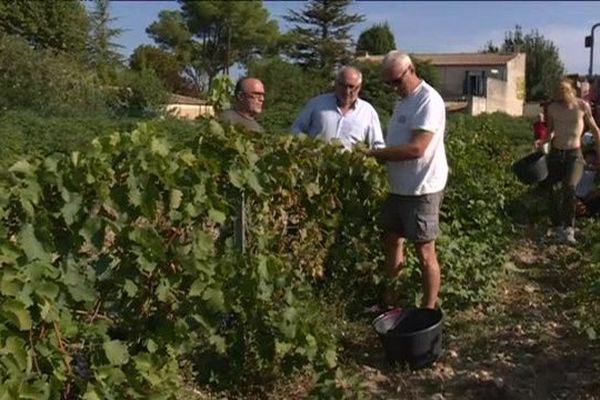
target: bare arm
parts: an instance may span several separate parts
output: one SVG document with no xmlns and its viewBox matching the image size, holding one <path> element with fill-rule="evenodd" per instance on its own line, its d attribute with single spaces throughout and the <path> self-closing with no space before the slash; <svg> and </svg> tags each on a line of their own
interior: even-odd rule
<svg viewBox="0 0 600 400">
<path fill-rule="evenodd" d="M 426 149 L 433 137 L 433 132 L 422 130 L 414 130 L 411 140 L 407 143 L 400 145 L 383 148 L 373 149 L 368 150 L 367 154 L 376 158 L 380 161 L 402 161 L 416 159 L 422 157 Z"/>
<path fill-rule="evenodd" d="M 584 121 L 589 128 L 592 133 L 594 137 L 596 154 L 597 155 L 596 160 L 596 164 L 600 166 L 600 129 L 596 123 L 593 117 L 589 104 L 584 102 Z"/>
</svg>

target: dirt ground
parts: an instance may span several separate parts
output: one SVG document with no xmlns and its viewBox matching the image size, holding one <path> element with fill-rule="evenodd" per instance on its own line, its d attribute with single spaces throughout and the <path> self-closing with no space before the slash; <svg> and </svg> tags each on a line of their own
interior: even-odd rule
<svg viewBox="0 0 600 400">
<path fill-rule="evenodd" d="M 556 261 L 577 250 L 564 246 L 546 246 L 542 249 L 539 243 L 524 239 L 513 251 L 512 260 L 516 268 L 506 273 L 499 282 L 497 303 L 485 309 L 470 309 L 447 318 L 444 327 L 444 353 L 432 368 L 416 371 L 390 366 L 374 333 L 365 330 L 364 341 L 352 343 L 348 348 L 347 356 L 355 362 L 361 376 L 364 397 L 370 399 L 429 399 L 433 400 L 456 399 L 512 399 L 516 400 L 571 399 L 600 399 L 600 345 L 577 333 L 573 325 L 573 306 L 568 303 L 567 294 L 578 277 L 576 264 L 558 267 Z"/>
<path fill-rule="evenodd" d="M 431 368 L 414 371 L 388 363 L 379 340 L 369 324 L 360 323 L 344 346 L 340 360 L 342 365 L 358 373 L 362 399 L 439 400 L 544 400 L 549 399 L 600 400 L 600 340 L 592 341 L 578 333 L 573 324 L 575 317 L 575 305 L 569 296 L 579 277 L 577 263 L 569 261 L 577 250 L 568 246 L 542 245 L 537 241 L 524 239 L 513 250 L 511 258 L 513 266 L 499 279 L 495 304 L 486 307 L 471 309 L 446 316 L 444 324 L 444 353 Z M 273 400 L 306 398 L 311 386 L 310 379 L 297 375 L 264 396 L 252 397 Z M 196 391 L 180 398 L 188 399 L 214 399 L 214 396 L 202 396 Z"/>
</svg>

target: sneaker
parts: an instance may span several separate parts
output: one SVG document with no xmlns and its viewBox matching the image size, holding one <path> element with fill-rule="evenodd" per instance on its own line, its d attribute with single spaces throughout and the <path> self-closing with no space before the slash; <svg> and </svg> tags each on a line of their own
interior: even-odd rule
<svg viewBox="0 0 600 400">
<path fill-rule="evenodd" d="M 577 243 L 575 237 L 575 229 L 572 227 L 568 227 L 563 230 L 563 243 L 571 244 L 575 244 Z"/>
</svg>

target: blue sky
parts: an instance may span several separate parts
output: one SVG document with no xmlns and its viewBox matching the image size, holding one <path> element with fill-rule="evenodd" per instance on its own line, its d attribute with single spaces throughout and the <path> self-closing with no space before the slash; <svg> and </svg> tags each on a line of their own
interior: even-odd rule
<svg viewBox="0 0 600 400">
<path fill-rule="evenodd" d="M 442 1 L 356 1 L 349 8 L 350 12 L 364 14 L 367 21 L 355 26 L 353 33 L 356 39 L 361 31 L 376 23 L 388 22 L 395 36 L 397 47 L 410 52 L 468 52 L 481 50 L 490 39 L 497 45 L 501 43 L 506 32 L 512 30 L 516 24 L 521 25 L 526 33 L 535 29 L 547 39 L 552 40 L 559 50 L 560 57 L 569 73 L 587 73 L 589 67 L 590 49 L 584 47 L 584 37 L 591 34 L 591 27 L 596 23 L 600 23 L 600 2 L 592 1 L 579 2 L 555 1 Z M 117 18 L 113 26 L 127 29 L 116 42 L 124 46 L 122 51 L 127 57 L 138 45 L 152 43 L 144 29 L 156 19 L 160 10 L 167 9 L 179 9 L 176 1 L 112 1 L 111 6 L 111 15 Z M 286 31 L 289 27 L 282 17 L 290 8 L 301 9 L 306 5 L 301 1 L 264 1 L 265 5 L 272 17 L 279 21 L 280 29 Z M 600 27 L 595 30 L 594 73 L 600 73 Z"/>
</svg>

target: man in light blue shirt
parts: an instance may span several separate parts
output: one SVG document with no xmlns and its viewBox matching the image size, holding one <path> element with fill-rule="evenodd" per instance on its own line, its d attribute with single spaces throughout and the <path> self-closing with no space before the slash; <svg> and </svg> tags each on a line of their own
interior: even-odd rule
<svg viewBox="0 0 600 400">
<path fill-rule="evenodd" d="M 385 146 L 378 115 L 372 105 L 358 97 L 362 83 L 362 74 L 358 69 L 345 65 L 337 74 L 335 84 L 335 91 L 314 97 L 306 104 L 292 125 L 291 130 L 294 134 L 304 133 L 314 138 L 319 137 L 328 142 L 337 138 L 346 149 L 350 149 L 358 143 L 364 143 L 370 148 L 380 148 Z"/>
</svg>

